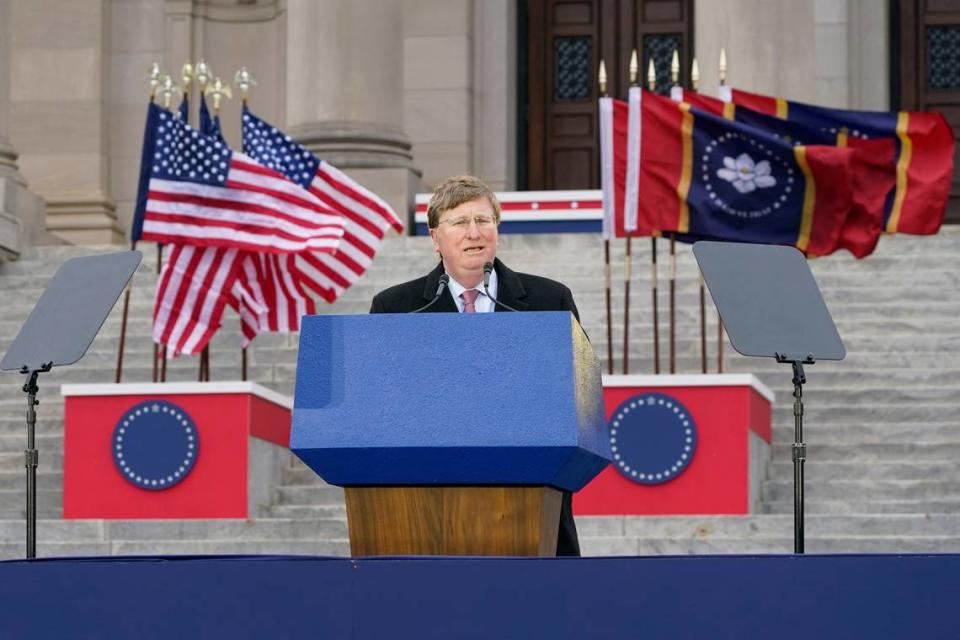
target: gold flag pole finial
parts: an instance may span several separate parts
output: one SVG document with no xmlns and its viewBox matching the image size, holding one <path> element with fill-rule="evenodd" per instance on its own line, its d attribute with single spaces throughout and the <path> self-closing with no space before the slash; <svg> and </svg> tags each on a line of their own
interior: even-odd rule
<svg viewBox="0 0 960 640">
<path fill-rule="evenodd" d="M 204 92 L 213 75 L 212 69 L 211 69 L 209 64 L 202 59 L 201 59 L 196 63 L 194 76 L 202 93 Z"/>
<path fill-rule="evenodd" d="M 691 87 L 694 91 L 698 91 L 700 78 L 699 66 L 696 58 L 694 58 L 692 62 L 691 69 Z"/>
<path fill-rule="evenodd" d="M 721 48 L 718 67 L 718 71 L 719 83 L 722 87 L 726 82 L 727 66 L 727 60 L 726 55 L 725 48 Z"/>
<path fill-rule="evenodd" d="M 161 82 L 161 77 L 162 75 L 159 63 L 153 62 L 150 66 L 146 77 L 150 88 L 150 100 L 153 101 L 156 95 L 157 89 Z"/>
<path fill-rule="evenodd" d="M 181 74 L 182 86 L 185 93 L 189 92 L 191 84 L 195 76 L 194 67 L 189 61 L 183 64 L 181 70 Z"/>
<path fill-rule="evenodd" d="M 240 89 L 242 102 L 246 105 L 249 89 L 257 84 L 256 79 L 245 66 L 236 72 L 234 79 L 234 84 Z"/>
<path fill-rule="evenodd" d="M 232 92 L 229 86 L 224 84 L 220 77 L 216 77 L 213 81 L 207 88 L 205 92 L 207 95 L 211 96 L 213 103 L 213 108 L 214 114 L 218 112 L 223 98 L 232 99 Z"/>
<path fill-rule="evenodd" d="M 671 74 L 671 81 L 673 86 L 678 86 L 679 82 L 680 72 L 680 64 L 679 59 L 678 50 L 675 49 L 672 57 L 670 70 Z"/>
<path fill-rule="evenodd" d="M 639 68 L 638 55 L 636 49 L 632 49 L 629 65 L 629 80 L 631 86 L 636 86 L 639 72 Z"/>
<path fill-rule="evenodd" d="M 180 87 L 174 82 L 172 77 L 168 74 L 164 74 L 160 80 L 160 93 L 162 97 L 164 108 L 170 109 L 172 101 L 174 95 L 180 93 L 181 91 Z"/>
<path fill-rule="evenodd" d="M 657 78 L 655 64 L 652 56 L 649 61 L 647 75 L 648 90 L 655 91 Z"/>
<path fill-rule="evenodd" d="M 607 74 L 604 61 L 605 60 L 601 59 L 599 64 L 598 77 L 598 83 L 601 95 L 606 98 L 607 94 Z"/>
</svg>

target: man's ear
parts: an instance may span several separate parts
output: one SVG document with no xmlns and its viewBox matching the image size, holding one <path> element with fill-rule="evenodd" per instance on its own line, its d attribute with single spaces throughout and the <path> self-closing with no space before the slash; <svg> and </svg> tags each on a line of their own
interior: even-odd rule
<svg viewBox="0 0 960 640">
<path fill-rule="evenodd" d="M 438 230 L 430 228 L 429 233 L 434 246 L 434 249 L 437 254 L 440 254 L 440 250 L 436 235 Z"/>
</svg>

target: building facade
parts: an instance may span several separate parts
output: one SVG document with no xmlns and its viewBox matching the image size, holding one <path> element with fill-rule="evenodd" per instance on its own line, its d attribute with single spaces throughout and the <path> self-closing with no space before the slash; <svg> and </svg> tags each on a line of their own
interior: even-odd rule
<svg viewBox="0 0 960 640">
<path fill-rule="evenodd" d="M 716 95 L 720 50 L 727 51 L 727 83 L 747 90 L 836 107 L 859 109 L 938 109 L 960 126 L 960 0 L 455 0 L 0 0 L 0 248 L 13 255 L 24 245 L 50 243 L 124 243 L 129 233 L 137 187 L 149 65 L 156 61 L 176 79 L 184 62 L 204 59 L 226 83 L 245 65 L 258 81 L 248 97 L 251 109 L 385 197 L 398 211 L 411 211 L 414 196 L 448 174 L 478 174 L 498 190 L 597 188 L 596 71 L 600 58 L 606 61 L 612 95 L 626 95 L 630 50 L 641 51 L 643 72 L 655 60 L 660 90 L 669 86 L 669 59 L 676 48 L 681 62 L 681 82 L 689 87 L 691 60 L 700 62 L 700 91 Z M 222 107 L 223 130 L 230 143 L 239 144 L 240 109 L 237 95 Z M 947 219 L 960 222 L 959 190 L 955 182 Z"/>
</svg>

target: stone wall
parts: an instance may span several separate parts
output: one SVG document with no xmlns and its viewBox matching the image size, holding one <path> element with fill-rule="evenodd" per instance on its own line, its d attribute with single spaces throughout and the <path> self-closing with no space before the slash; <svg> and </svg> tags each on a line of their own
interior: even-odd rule
<svg viewBox="0 0 960 640">
<path fill-rule="evenodd" d="M 873 0 L 716 0 L 709 2 L 697 2 L 695 9 L 695 27 L 696 49 L 702 76 L 701 91 L 715 96 L 718 82 L 716 65 L 721 48 L 726 48 L 728 63 L 728 84 L 754 92 L 841 108 L 870 109 L 887 109 L 889 104 L 889 44 L 887 3 Z"/>
<path fill-rule="evenodd" d="M 250 108 L 385 197 L 398 211 L 411 210 L 413 195 L 451 174 L 470 172 L 482 177 L 498 190 L 515 188 L 517 158 L 516 101 L 517 46 L 516 0 L 5 0 L 0 3 L 0 167 L 3 195 L 0 199 L 0 253 L 17 252 L 12 239 L 23 235 L 29 245 L 49 241 L 45 228 L 68 242 L 93 243 L 123 242 L 131 222 L 137 184 L 149 63 L 156 61 L 177 78 L 183 61 L 203 58 L 228 83 L 241 65 L 249 67 L 259 82 L 250 94 Z M 704 93 L 716 94 L 716 61 L 722 46 L 727 49 L 730 84 L 763 93 L 842 107 L 881 109 L 888 107 L 888 4 L 867 0 L 710 0 L 695 4 L 695 35 Z M 239 101 L 235 98 L 223 107 L 223 128 L 228 141 L 239 146 Z M 18 222 L 26 231 L 10 230 Z"/>
</svg>

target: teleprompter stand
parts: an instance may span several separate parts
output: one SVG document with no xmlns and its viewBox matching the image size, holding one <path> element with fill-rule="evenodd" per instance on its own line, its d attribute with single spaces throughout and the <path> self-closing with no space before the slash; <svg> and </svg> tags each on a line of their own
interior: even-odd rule
<svg viewBox="0 0 960 640">
<path fill-rule="evenodd" d="M 806 381 L 804 366 L 813 364 L 818 360 L 842 360 L 845 356 L 845 349 L 804 255 L 792 247 L 702 241 L 695 244 L 693 250 L 733 346 L 742 355 L 756 357 L 773 357 L 778 362 L 792 365 L 793 370 L 795 439 L 792 448 L 794 471 L 794 552 L 804 554 L 804 467 L 806 451 L 802 430 L 803 407 L 802 386 Z"/>
<path fill-rule="evenodd" d="M 0 364 L 2 370 L 16 370 L 30 377 L 22 389 L 27 395 L 27 448 L 25 452 L 26 482 L 26 558 L 36 558 L 36 474 L 39 458 L 35 443 L 36 410 L 39 374 L 51 371 L 52 367 L 73 364 L 85 354 L 141 260 L 142 255 L 138 250 L 72 259 L 62 265 L 47 286 Z"/>
</svg>

